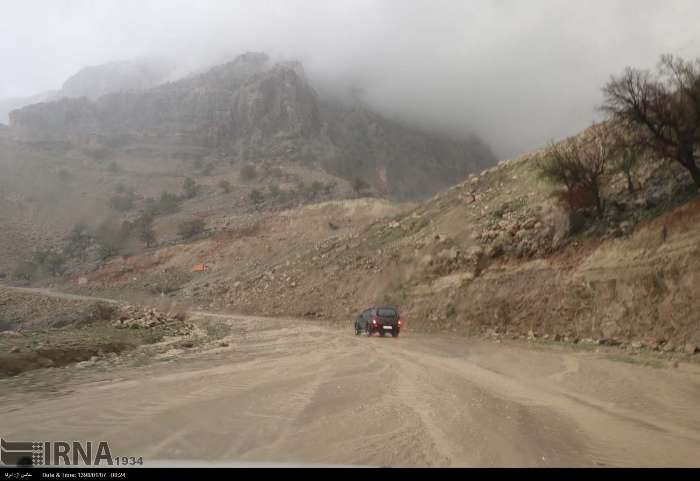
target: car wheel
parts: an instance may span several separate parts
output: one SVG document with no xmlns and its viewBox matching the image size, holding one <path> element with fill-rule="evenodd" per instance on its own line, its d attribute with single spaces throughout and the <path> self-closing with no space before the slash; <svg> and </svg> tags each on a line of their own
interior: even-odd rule
<svg viewBox="0 0 700 481">
<path fill-rule="evenodd" d="M 392 333 L 392 337 L 396 338 L 397 337 L 399 336 L 399 331 L 397 330 L 393 330 Z"/>
</svg>

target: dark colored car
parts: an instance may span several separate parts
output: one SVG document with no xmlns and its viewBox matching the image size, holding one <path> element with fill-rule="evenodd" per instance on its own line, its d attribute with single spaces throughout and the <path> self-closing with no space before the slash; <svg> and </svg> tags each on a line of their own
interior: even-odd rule
<svg viewBox="0 0 700 481">
<path fill-rule="evenodd" d="M 369 336 L 375 333 L 379 333 L 382 337 L 389 333 L 394 337 L 398 337 L 403 323 L 398 309 L 392 306 L 379 306 L 370 308 L 362 312 L 355 322 L 355 334 L 359 335 L 363 332 Z"/>
</svg>

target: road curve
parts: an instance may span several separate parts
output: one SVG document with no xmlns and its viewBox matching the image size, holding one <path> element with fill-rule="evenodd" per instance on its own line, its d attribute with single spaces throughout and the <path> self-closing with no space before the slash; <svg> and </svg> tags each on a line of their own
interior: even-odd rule
<svg viewBox="0 0 700 481">
<path fill-rule="evenodd" d="M 103 362 L 89 368 L 63 368 L 61 377 L 54 376 L 56 369 L 43 370 L 45 377 L 58 379 L 53 389 L 35 390 L 24 375 L 0 382 L 0 435 L 10 440 L 107 440 L 114 455 L 138 456 L 161 464 L 167 460 L 251 463 L 304 463 L 332 465 L 424 466 L 700 466 L 700 373 L 695 365 L 683 364 L 680 369 L 658 369 L 608 360 L 603 353 L 579 352 L 566 348 L 533 349 L 521 344 L 501 344 L 404 332 L 399 339 L 355 336 L 350 329 L 335 329 L 308 322 L 218 314 L 198 313 L 231 323 L 228 346 L 191 352 L 138 366 Z"/>
</svg>

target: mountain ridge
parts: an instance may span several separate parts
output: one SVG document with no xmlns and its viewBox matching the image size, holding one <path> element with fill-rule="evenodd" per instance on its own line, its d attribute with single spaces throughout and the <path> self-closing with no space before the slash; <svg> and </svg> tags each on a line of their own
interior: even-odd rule
<svg viewBox="0 0 700 481">
<path fill-rule="evenodd" d="M 299 162 L 320 166 L 331 173 L 348 178 L 359 177 L 383 194 L 399 198 L 417 198 L 426 197 L 494 163 L 495 158 L 489 147 L 473 134 L 465 141 L 442 138 L 386 118 L 362 105 L 347 106 L 332 99 L 320 98 L 307 79 L 301 62 L 271 62 L 267 54 L 251 52 L 241 55 L 231 62 L 211 68 L 206 72 L 143 90 L 114 92 L 92 100 L 84 96 L 28 106 L 11 113 L 10 126 L 14 136 L 20 139 L 63 140 L 87 144 L 111 142 L 116 138 L 131 140 L 156 139 L 226 151 L 240 161 L 254 163 L 264 159 Z"/>
</svg>

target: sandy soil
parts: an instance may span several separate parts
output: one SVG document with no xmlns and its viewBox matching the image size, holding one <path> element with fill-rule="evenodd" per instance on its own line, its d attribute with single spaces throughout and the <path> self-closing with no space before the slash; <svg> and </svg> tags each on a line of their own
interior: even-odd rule
<svg viewBox="0 0 700 481">
<path fill-rule="evenodd" d="M 0 381 L 0 434 L 10 440 L 107 440 L 115 456 L 142 456 L 147 464 L 175 460 L 401 466 L 700 466 L 700 368 L 684 362 L 678 369 L 656 368 L 612 361 L 602 353 L 575 351 L 563 348 L 529 348 L 522 344 L 500 344 L 446 336 L 411 333 L 410 326 L 398 339 L 354 336 L 350 326 L 343 330 L 293 320 L 197 314 L 201 320 L 227 321 L 232 328 L 224 346 L 216 345 L 152 359 L 144 364 L 100 361 L 95 366 L 41 370 Z"/>
</svg>

